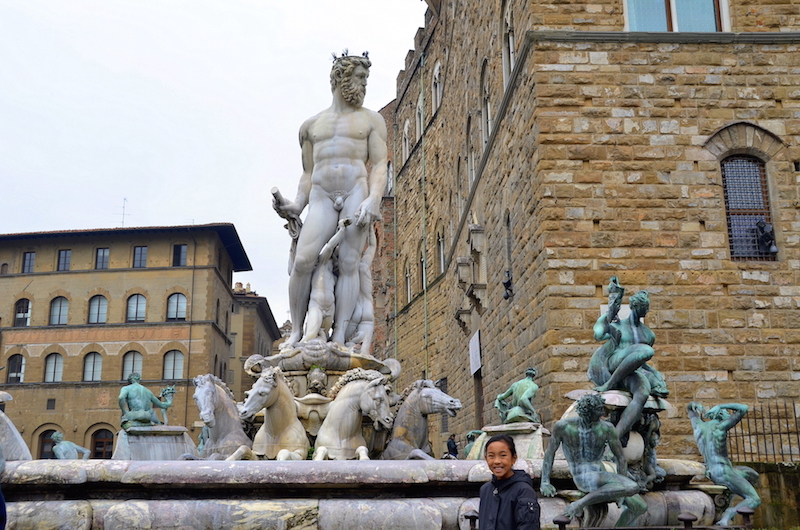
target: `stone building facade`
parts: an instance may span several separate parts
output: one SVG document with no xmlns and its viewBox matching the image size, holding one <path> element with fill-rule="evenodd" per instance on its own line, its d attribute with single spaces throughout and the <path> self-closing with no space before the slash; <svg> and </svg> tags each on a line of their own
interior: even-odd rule
<svg viewBox="0 0 800 530">
<path fill-rule="evenodd" d="M 281 331 L 278 327 L 271 310 L 268 300 L 251 289 L 250 284 L 244 285 L 238 281 L 233 288 L 234 301 L 231 308 L 231 337 L 233 344 L 235 362 L 231 361 L 227 382 L 237 400 L 244 401 L 244 392 L 250 389 L 255 380 L 244 371 L 244 364 L 248 357 L 254 354 L 265 356 L 272 355 L 273 344 L 282 339 Z"/>
<path fill-rule="evenodd" d="M 396 348 L 404 369 L 400 387 L 420 377 L 446 381 L 448 392 L 466 405 L 448 429 L 459 434 L 498 421 L 493 399 L 533 365 L 541 388 L 534 403 L 549 427 L 569 405 L 565 392 L 590 387 L 585 370 L 596 347 L 592 329 L 606 301 L 609 278 L 616 274 L 630 295 L 643 288 L 650 291 L 651 311 L 645 321 L 656 333 L 656 356 L 650 363 L 665 374 L 673 407 L 663 419 L 661 456 L 697 455 L 684 406 L 690 401 L 751 403 L 800 396 L 800 195 L 800 11 L 788 0 L 713 0 L 692 2 L 693 12 L 682 10 L 688 3 L 664 2 L 663 18 L 640 11 L 646 2 L 627 0 L 579 2 L 428 0 L 429 10 L 398 78 L 393 124 L 397 133 L 395 197 L 398 298 Z M 758 220 L 773 225 L 776 249 L 758 242 Z M 441 449 L 448 432 L 432 421 L 432 439 Z"/>
<path fill-rule="evenodd" d="M 141 372 L 143 384 L 158 394 L 159 389 L 174 384 L 178 391 L 168 412 L 169 424 L 190 426 L 199 415 L 191 397 L 193 376 L 211 372 L 232 383 L 241 363 L 234 347 L 231 321 L 238 297 L 231 290 L 232 272 L 251 270 L 251 265 L 233 224 L 212 224 L 187 226 L 85 230 L 0 235 L 0 364 L 5 367 L 0 388 L 10 393 L 14 400 L 5 404 L 5 411 L 20 431 L 35 457 L 49 457 L 51 431 L 62 430 L 66 439 L 93 450 L 94 458 L 109 457 L 119 423 L 118 394 L 130 372 Z"/>
</svg>

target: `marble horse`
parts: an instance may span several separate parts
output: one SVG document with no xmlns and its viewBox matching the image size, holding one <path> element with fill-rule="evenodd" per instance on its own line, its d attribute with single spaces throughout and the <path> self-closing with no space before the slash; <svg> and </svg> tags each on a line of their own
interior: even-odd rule
<svg viewBox="0 0 800 530">
<path fill-rule="evenodd" d="M 303 460 L 307 458 L 310 445 L 306 432 L 298 418 L 295 400 L 281 369 L 277 367 L 270 367 L 263 372 L 246 394 L 246 399 L 240 411 L 240 418 L 247 421 L 252 419 L 260 410 L 264 409 L 264 423 L 256 434 L 253 443 L 253 452 L 269 459 L 286 460 Z"/>
<path fill-rule="evenodd" d="M 374 370 L 366 370 L 356 368 L 343 374 L 328 394 L 333 400 L 330 404 L 328 413 L 320 428 L 315 445 L 314 460 L 334 459 L 339 460 L 354 459 L 369 460 L 367 445 L 362 432 L 362 418 L 365 414 L 371 419 L 376 430 L 390 430 L 394 421 L 390 408 L 392 404 L 392 393 L 385 376 Z"/>
<path fill-rule="evenodd" d="M 211 374 L 199 375 L 193 379 L 195 390 L 193 398 L 199 410 L 201 419 L 204 423 L 204 430 L 205 438 L 201 454 L 201 458 L 215 460 L 226 459 L 237 452 L 246 453 L 253 443 L 244 432 L 232 392 L 222 380 Z"/>
<path fill-rule="evenodd" d="M 427 416 L 430 414 L 445 413 L 452 417 L 456 416 L 457 412 L 462 406 L 460 400 L 453 398 L 437 388 L 431 380 L 418 380 L 407 387 L 402 394 L 399 401 L 400 405 L 395 420 L 391 439 L 381 457 L 384 460 L 423 459 L 434 460 L 429 454 L 431 449 L 428 440 L 429 429 Z"/>
</svg>

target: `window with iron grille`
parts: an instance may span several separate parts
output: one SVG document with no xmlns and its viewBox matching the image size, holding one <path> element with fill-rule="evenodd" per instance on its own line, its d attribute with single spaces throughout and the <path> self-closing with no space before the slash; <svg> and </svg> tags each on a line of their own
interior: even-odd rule
<svg viewBox="0 0 800 530">
<path fill-rule="evenodd" d="M 751 156 L 735 155 L 724 159 L 721 164 L 731 258 L 735 260 L 772 261 L 776 259 L 776 253 L 770 251 L 770 246 L 766 244 L 758 229 L 767 226 L 771 228 L 771 219 L 768 188 L 764 161 Z"/>
</svg>

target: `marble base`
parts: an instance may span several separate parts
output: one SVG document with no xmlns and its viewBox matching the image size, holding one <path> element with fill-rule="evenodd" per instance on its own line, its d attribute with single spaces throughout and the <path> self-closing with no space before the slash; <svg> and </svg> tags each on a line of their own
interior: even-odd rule
<svg viewBox="0 0 800 530">
<path fill-rule="evenodd" d="M 188 434 L 188 430 L 181 426 L 152 426 L 150 427 L 131 427 L 127 431 L 122 430 L 118 433 L 116 446 L 112 456 L 112 460 L 179 460 L 181 455 L 188 453 L 199 458 L 199 453 L 194 442 Z"/>
<path fill-rule="evenodd" d="M 467 459 L 479 460 L 483 458 L 484 447 L 489 438 L 498 434 L 507 434 L 513 438 L 516 447 L 518 458 L 527 460 L 534 459 L 543 459 L 544 452 L 543 436 L 550 436 L 550 432 L 539 423 L 524 422 L 491 426 L 485 426 L 481 429 L 485 432 L 476 439 Z"/>
<path fill-rule="evenodd" d="M 100 460 L 34 460 L 9 462 L 3 477 L 3 492 L 7 498 L 9 528 L 20 530 L 51 528 L 123 530 L 139 529 L 216 528 L 237 528 L 326 530 L 422 528 L 433 530 L 468 530 L 467 512 L 479 510 L 478 490 L 492 476 L 484 461 L 447 460 L 425 461 L 305 461 L 287 462 L 265 461 L 186 461 L 156 462 Z M 649 510 L 637 523 L 637 528 L 653 525 L 683 526 L 676 518 L 681 511 L 697 515 L 699 526 L 713 523 L 713 498 L 703 491 L 686 489 L 691 478 L 705 469 L 701 463 L 688 461 L 660 461 L 677 488 L 644 494 Z M 542 528 L 556 528 L 551 519 L 565 510 L 571 491 L 560 488 L 558 498 L 540 498 Z M 572 488 L 567 462 L 555 461 L 552 477 L 564 488 Z M 516 467 L 530 473 L 538 491 L 541 461 L 518 459 Z M 620 513 L 612 502 L 605 525 L 613 525 Z"/>
</svg>

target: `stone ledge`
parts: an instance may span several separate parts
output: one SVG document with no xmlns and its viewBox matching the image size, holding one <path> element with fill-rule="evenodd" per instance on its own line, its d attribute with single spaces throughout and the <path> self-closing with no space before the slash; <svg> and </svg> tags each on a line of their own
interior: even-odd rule
<svg viewBox="0 0 800 530">
<path fill-rule="evenodd" d="M 32 460 L 8 462 L 2 477 L 3 488 L 10 492 L 18 485 L 69 485 L 101 483 L 135 484 L 149 486 L 181 484 L 184 489 L 216 487 L 242 488 L 274 486 L 355 488 L 361 485 L 410 486 L 431 483 L 450 483 L 454 486 L 486 481 L 491 478 L 484 460 L 335 461 L 291 461 L 287 462 L 269 461 L 192 461 Z M 671 477 L 688 482 L 694 475 L 701 475 L 706 471 L 702 463 L 685 460 L 659 459 L 659 463 Z M 525 470 L 533 476 L 536 482 L 541 475 L 541 459 L 528 460 L 520 459 L 516 467 Z M 567 461 L 555 460 L 553 470 L 553 477 L 563 479 L 570 478 Z"/>
<path fill-rule="evenodd" d="M 800 43 L 800 32 L 746 32 L 742 33 L 722 32 L 616 32 L 533 30 L 528 30 L 525 37 L 533 42 L 540 41 L 585 42 L 600 43 L 663 43 L 684 44 L 688 43 L 707 44 L 795 44 Z"/>
<path fill-rule="evenodd" d="M 470 469 L 484 462 L 463 460 L 409 461 L 292 461 L 288 462 L 268 461 L 164 461 L 80 460 L 65 461 L 49 460 L 9 461 L 2 477 L 2 483 L 9 486 L 37 484 L 88 484 L 96 482 L 117 482 L 121 484 L 168 485 L 179 483 L 185 488 L 204 488 L 213 486 L 244 487 L 273 485 L 357 487 L 363 484 L 408 485 L 434 482 L 469 483 Z"/>
</svg>

